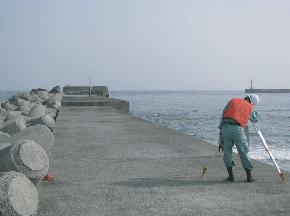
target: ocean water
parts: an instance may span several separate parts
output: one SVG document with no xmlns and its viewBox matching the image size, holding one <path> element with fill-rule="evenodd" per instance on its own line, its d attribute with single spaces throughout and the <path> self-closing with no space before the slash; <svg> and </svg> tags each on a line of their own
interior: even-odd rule
<svg viewBox="0 0 290 216">
<path fill-rule="evenodd" d="M 218 127 L 224 107 L 228 101 L 235 97 L 242 98 L 248 95 L 241 91 L 110 91 L 110 97 L 129 101 L 131 114 L 172 129 L 195 137 L 218 146 L 218 137 L 219 131 Z M 256 108 L 259 115 L 259 119 L 258 126 L 266 141 L 277 163 L 282 170 L 290 171 L 290 114 L 289 110 L 290 106 L 290 94 L 270 94 L 265 93 L 257 94 L 261 100 Z M 270 165 L 274 165 L 265 148 L 259 136 L 255 130 L 252 124 L 249 125 L 250 135 L 250 157 Z M 0 91 L 0 97 L 2 101 L 6 101 L 14 94 L 19 91 Z"/>
<path fill-rule="evenodd" d="M 110 91 L 110 97 L 129 101 L 131 114 L 142 118 L 165 126 L 172 129 L 198 138 L 218 146 L 218 137 L 219 131 L 218 127 L 223 110 L 228 101 L 235 97 L 239 98 L 243 98 L 247 95 L 242 91 Z M 280 169 L 290 171 L 290 114 L 289 110 L 290 106 L 290 94 L 270 94 L 265 93 L 257 94 L 261 100 L 256 108 L 259 115 L 259 119 L 258 126 L 266 141 Z M 273 162 L 266 150 L 260 138 L 252 124 L 249 124 L 250 138 L 250 157 L 260 161 L 274 166 Z"/>
<path fill-rule="evenodd" d="M 19 92 L 20 91 L 0 91 L 0 98 L 1 100 L 0 101 L 4 102 L 8 101 L 9 98 L 13 95 Z"/>
</svg>

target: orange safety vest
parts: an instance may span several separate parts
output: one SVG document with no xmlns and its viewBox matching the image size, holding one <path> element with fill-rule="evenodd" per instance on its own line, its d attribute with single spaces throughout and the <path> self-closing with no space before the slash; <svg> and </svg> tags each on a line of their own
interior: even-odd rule
<svg viewBox="0 0 290 216">
<path fill-rule="evenodd" d="M 229 117 L 235 120 L 240 123 L 243 128 L 244 128 L 246 124 L 249 120 L 250 115 L 253 108 L 253 107 L 247 100 L 239 98 L 236 98 L 232 99 L 223 116 L 223 120 L 224 119 L 227 117 Z"/>
</svg>

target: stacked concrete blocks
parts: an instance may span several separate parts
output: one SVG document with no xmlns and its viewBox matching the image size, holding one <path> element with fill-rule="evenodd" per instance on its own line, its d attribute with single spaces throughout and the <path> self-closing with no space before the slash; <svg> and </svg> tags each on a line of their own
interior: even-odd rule
<svg viewBox="0 0 290 216">
<path fill-rule="evenodd" d="M 47 173 L 49 168 L 49 160 L 47 152 L 53 145 L 54 137 L 52 132 L 55 125 L 55 121 L 61 106 L 62 93 L 58 92 L 50 93 L 44 90 L 40 89 L 29 92 L 22 92 L 14 95 L 6 102 L 1 102 L 0 111 L 0 215 L 35 215 L 37 211 L 38 199 L 37 187 Z"/>
<path fill-rule="evenodd" d="M 55 122 L 54 121 L 61 106 L 62 93 L 49 93 L 46 91 L 37 91 L 37 93 L 32 92 L 30 93 L 26 92 L 18 93 L 9 98 L 8 102 L 1 102 L 0 115 L 0 131 L 7 133 L 11 135 L 18 133 L 24 130 L 28 126 L 33 126 L 37 124 L 42 124 L 53 130 Z"/>
<path fill-rule="evenodd" d="M 16 143 L 17 141 L 24 140 L 24 139 L 33 141 L 40 145 L 47 153 L 52 146 L 54 141 L 54 137 L 50 129 L 47 127 L 43 125 L 38 125 L 40 124 L 34 126 L 30 126 L 26 128 L 26 129 L 19 133 L 10 136 L 7 134 L 2 133 L 3 139 L 2 137 L 2 142 L 7 143 Z M 1 137 L 1 132 L 0 135 Z"/>
<path fill-rule="evenodd" d="M 44 149 L 33 141 L 27 140 L 20 140 L 14 144 L 9 146 L 5 148 L 0 151 L 0 168 L 1 172 L 17 171 L 23 174 L 27 177 L 36 185 L 38 185 L 44 176 L 47 174 L 49 166 L 49 160 L 47 154 Z"/>
</svg>

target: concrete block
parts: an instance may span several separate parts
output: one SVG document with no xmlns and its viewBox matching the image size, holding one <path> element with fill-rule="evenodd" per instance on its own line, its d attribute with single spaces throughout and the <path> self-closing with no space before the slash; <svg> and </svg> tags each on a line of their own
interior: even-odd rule
<svg viewBox="0 0 290 216">
<path fill-rule="evenodd" d="M 56 101 L 60 102 L 62 99 L 62 95 L 60 94 L 55 94 L 53 95 L 47 100 L 42 104 L 48 104 L 46 105 L 52 104 L 56 103 L 54 102 Z"/>
<path fill-rule="evenodd" d="M 28 106 L 30 102 L 23 99 L 17 98 L 13 103 L 13 105 L 18 106 L 16 107 L 21 106 Z"/>
<path fill-rule="evenodd" d="M 40 98 L 37 94 L 35 97 L 35 98 L 34 102 L 38 104 L 40 104 L 41 102 L 41 104 L 45 102 L 45 100 Z"/>
<path fill-rule="evenodd" d="M 57 110 L 49 108 L 46 108 L 45 111 L 46 115 L 49 115 L 54 118 L 56 116 Z"/>
<path fill-rule="evenodd" d="M 9 143 L 0 143 L 0 151 L 5 148 L 13 144 Z M 1 158 L 0 160 L 1 162 Z"/>
<path fill-rule="evenodd" d="M 2 116 L 5 116 L 4 121 L 5 122 L 6 122 L 12 119 L 19 117 L 21 117 L 21 112 L 17 111 L 8 111 L 8 113 L 7 111 L 5 115 Z"/>
<path fill-rule="evenodd" d="M 35 142 L 41 146 L 46 152 L 51 148 L 54 143 L 54 137 L 52 133 L 49 129 L 49 128 L 43 125 L 36 125 L 34 126 L 30 126 L 25 128 L 22 132 L 15 134 L 8 138 L 2 140 L 3 144 L 5 142 L 10 143 L 14 143 L 20 140 L 27 139 L 27 140 L 31 140 Z"/>
<path fill-rule="evenodd" d="M 27 105 L 28 106 L 23 106 L 21 105 L 17 107 L 15 111 L 20 111 L 21 113 L 21 115 L 25 116 L 29 116 L 28 115 L 31 110 L 31 107 Z"/>
<path fill-rule="evenodd" d="M 1 141 L 6 139 L 10 137 L 10 135 L 1 131 L 0 132 L 0 144 L 1 142 Z M 1 129 L 1 125 L 0 127 Z"/>
<path fill-rule="evenodd" d="M 22 117 L 20 116 L 19 116 L 15 118 L 6 122 L 4 122 L 4 128 L 3 126 L 0 130 L 1 131 L 5 133 L 9 133 L 7 134 L 12 135 L 18 133 L 22 131 L 26 128 L 26 123 Z"/>
<path fill-rule="evenodd" d="M 61 104 L 59 102 L 58 104 L 54 104 L 51 108 L 56 110 L 60 110 L 61 106 Z"/>
<path fill-rule="evenodd" d="M 23 92 L 21 96 L 19 97 L 22 99 L 28 101 L 33 101 L 33 99 L 32 99 L 30 94 L 27 92 Z"/>
<path fill-rule="evenodd" d="M 3 109 L 8 110 L 14 111 L 14 110 L 18 107 L 14 105 L 9 103 L 10 102 L 7 102 L 3 104 L 2 107 Z"/>
<path fill-rule="evenodd" d="M 45 115 L 45 107 L 42 105 L 34 105 L 30 112 L 29 111 L 28 117 L 34 118 L 38 118 L 42 116 L 43 115 Z"/>
<path fill-rule="evenodd" d="M 0 215 L 8 215 L 10 216 L 15 215 L 36 215 L 39 201 L 38 193 L 36 188 L 28 178 L 22 174 L 18 172 L 10 171 L 12 172 L 4 172 L 0 173 Z"/>
<path fill-rule="evenodd" d="M 49 168 L 49 160 L 47 154 L 43 148 L 38 144 L 33 141 L 29 140 L 20 140 L 14 144 L 7 147 L 1 150 L 0 151 L 0 172 L 4 172 L 15 171 L 19 172 L 23 174 L 28 178 L 36 185 L 38 185 L 42 179 L 47 173 Z"/>
<path fill-rule="evenodd" d="M 49 99 L 48 94 L 48 92 L 46 91 L 38 91 L 37 94 L 38 95 L 40 99 L 47 100 Z"/>
<path fill-rule="evenodd" d="M 53 98 L 59 101 L 63 100 L 62 99 L 63 94 L 59 93 L 54 94 L 52 97 L 49 98 Z"/>
<path fill-rule="evenodd" d="M 37 89 L 33 89 L 32 88 L 31 93 L 35 93 L 36 94 L 40 91 L 46 91 L 47 93 L 47 90 L 45 89 L 39 88 Z"/>
<path fill-rule="evenodd" d="M 2 117 L 3 120 L 3 122 L 7 115 L 8 115 L 12 112 L 14 111 L 11 110 L 5 110 L 5 111 L 1 117 Z"/>
<path fill-rule="evenodd" d="M 28 126 L 33 126 L 38 125 L 38 124 L 47 126 L 52 132 L 55 125 L 55 120 L 49 115 L 44 115 L 36 119 L 32 119 L 27 125 Z"/>
<path fill-rule="evenodd" d="M 12 102 L 12 103 L 18 98 L 20 98 L 23 92 L 17 92 L 19 93 L 15 94 L 8 99 L 8 101 Z"/>
<path fill-rule="evenodd" d="M 31 109 L 36 105 L 38 104 L 35 102 L 30 102 L 29 106 Z"/>
<path fill-rule="evenodd" d="M 7 111 L 1 107 L 0 108 L 0 116 L 1 116 Z"/>
<path fill-rule="evenodd" d="M 36 99 L 36 97 L 39 97 L 34 93 L 32 92 L 30 93 L 32 100 L 31 102 L 34 102 Z"/>
<path fill-rule="evenodd" d="M 54 98 L 50 98 L 47 103 L 47 105 L 46 103 L 47 107 L 52 109 L 59 110 L 61 107 L 61 102 L 58 100 Z"/>
<path fill-rule="evenodd" d="M 53 89 L 49 92 L 52 93 L 60 93 L 61 91 L 61 87 L 60 86 L 57 86 L 53 87 Z"/>
</svg>

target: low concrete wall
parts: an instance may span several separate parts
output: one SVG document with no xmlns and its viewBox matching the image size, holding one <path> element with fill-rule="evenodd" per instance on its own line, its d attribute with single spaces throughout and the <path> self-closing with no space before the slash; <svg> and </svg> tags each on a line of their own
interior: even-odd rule
<svg viewBox="0 0 290 216">
<path fill-rule="evenodd" d="M 63 93 L 66 95 L 89 95 L 89 90 L 90 86 L 64 86 L 63 89 Z M 107 86 L 92 86 L 92 95 L 95 96 L 109 97 L 108 88 Z"/>
<path fill-rule="evenodd" d="M 114 100 L 110 100 L 109 105 L 110 106 L 114 108 L 122 111 L 125 112 L 129 113 L 130 111 L 130 109 L 129 102 L 124 100 L 116 99 L 112 99 Z"/>
<path fill-rule="evenodd" d="M 95 96 L 89 97 L 76 97 L 64 96 L 61 102 L 62 106 L 109 106 L 122 111 L 128 113 L 130 112 L 130 108 L 129 103 L 128 101 L 118 99 L 103 97 L 93 97 Z"/>
</svg>

